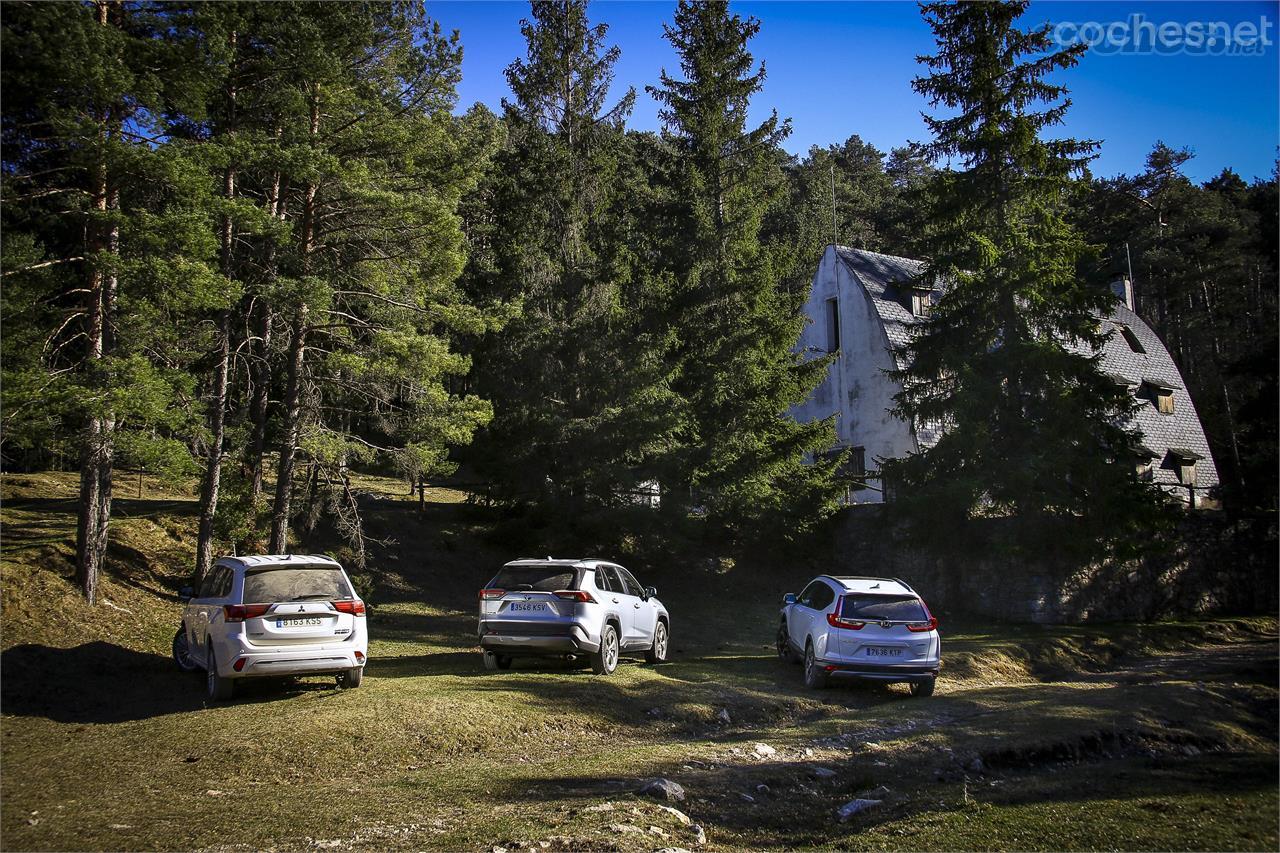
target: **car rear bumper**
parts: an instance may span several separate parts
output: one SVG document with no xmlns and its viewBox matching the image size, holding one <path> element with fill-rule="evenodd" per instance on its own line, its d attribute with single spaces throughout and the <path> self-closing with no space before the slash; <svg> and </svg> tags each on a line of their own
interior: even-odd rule
<svg viewBox="0 0 1280 853">
<path fill-rule="evenodd" d="M 313 649 L 305 651 L 291 652 L 245 653 L 227 659 L 225 663 L 219 660 L 219 675 L 230 678 L 273 677 L 286 676 L 335 674 L 363 666 L 368 658 L 358 659 L 356 655 L 357 649 Z M 243 663 L 238 672 L 234 666 L 241 659 Z"/>
<path fill-rule="evenodd" d="M 547 655 L 591 653 L 599 649 L 599 640 L 593 637 L 578 623 L 522 623 L 505 621 L 481 621 L 479 628 L 479 643 L 483 650 L 510 655 Z"/>
<path fill-rule="evenodd" d="M 831 661 L 821 662 L 827 672 L 828 677 L 842 677 L 891 682 L 925 681 L 938 675 L 940 668 L 940 662 L 906 665 L 885 665 Z"/>
</svg>

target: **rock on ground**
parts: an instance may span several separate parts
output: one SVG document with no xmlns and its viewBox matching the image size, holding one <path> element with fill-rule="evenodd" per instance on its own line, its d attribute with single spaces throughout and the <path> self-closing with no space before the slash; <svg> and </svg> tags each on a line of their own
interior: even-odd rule
<svg viewBox="0 0 1280 853">
<path fill-rule="evenodd" d="M 756 756 L 763 758 L 775 755 L 778 751 L 773 747 L 764 743 L 756 743 L 753 748 L 753 751 Z"/>
<path fill-rule="evenodd" d="M 670 802 L 683 802 L 686 798 L 686 793 L 681 785 L 665 778 L 657 778 L 645 783 L 639 790 L 640 794 L 660 799 L 664 799 Z"/>
<path fill-rule="evenodd" d="M 846 822 L 854 816 L 858 814 L 881 805 L 882 800 L 866 799 L 859 798 L 852 800 L 840 807 L 836 812 L 840 822 Z"/>
<path fill-rule="evenodd" d="M 692 822 L 691 818 L 683 812 L 672 807 L 658 804 L 653 807 L 672 817 L 684 826 L 690 826 Z"/>
</svg>

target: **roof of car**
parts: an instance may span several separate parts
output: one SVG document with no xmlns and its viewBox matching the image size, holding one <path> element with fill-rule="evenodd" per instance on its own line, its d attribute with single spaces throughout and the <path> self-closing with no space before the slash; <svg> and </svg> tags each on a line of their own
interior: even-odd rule
<svg viewBox="0 0 1280 853">
<path fill-rule="evenodd" d="M 219 562 L 228 563 L 238 563 L 247 568 L 255 568 L 277 566 L 302 565 L 329 565 L 341 568 L 339 563 L 330 557 L 323 555 L 297 554 L 279 554 L 272 555 L 229 556 L 221 558 Z"/>
<path fill-rule="evenodd" d="M 522 557 L 504 564 L 508 566 L 529 565 L 556 565 L 591 568 L 599 564 L 616 565 L 609 561 L 596 558 L 562 558 L 546 557 L 542 558 Z"/>
<path fill-rule="evenodd" d="M 914 590 L 906 583 L 898 579 L 875 577 L 853 576 L 841 576 L 825 575 L 824 577 L 851 592 L 889 594 L 915 594 Z"/>
</svg>

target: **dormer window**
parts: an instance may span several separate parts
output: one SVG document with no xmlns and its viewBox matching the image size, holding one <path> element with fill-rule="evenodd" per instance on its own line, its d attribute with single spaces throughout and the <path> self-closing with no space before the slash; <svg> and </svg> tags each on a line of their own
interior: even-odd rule
<svg viewBox="0 0 1280 853">
<path fill-rule="evenodd" d="M 1157 454 L 1146 447 L 1139 446 L 1132 449 L 1132 457 L 1136 476 L 1139 481 L 1149 482 L 1154 479 L 1154 464 Z"/>
<path fill-rule="evenodd" d="M 904 307 L 911 311 L 912 315 L 918 317 L 924 317 L 929 313 L 932 305 L 932 290 L 922 283 L 904 283 L 901 287 Z"/>
<path fill-rule="evenodd" d="M 1170 448 L 1166 465 L 1176 471 L 1179 483 L 1193 487 L 1197 481 L 1196 463 L 1202 456 L 1191 449 Z"/>
<path fill-rule="evenodd" d="M 1171 385 L 1159 381 L 1145 380 L 1142 386 L 1145 397 L 1150 400 L 1161 414 L 1174 414 L 1174 392 L 1175 388 Z"/>
<path fill-rule="evenodd" d="M 1146 354 L 1146 350 L 1130 327 L 1121 323 L 1115 323 L 1123 339 L 1126 343 L 1131 351 L 1137 354 Z"/>
</svg>

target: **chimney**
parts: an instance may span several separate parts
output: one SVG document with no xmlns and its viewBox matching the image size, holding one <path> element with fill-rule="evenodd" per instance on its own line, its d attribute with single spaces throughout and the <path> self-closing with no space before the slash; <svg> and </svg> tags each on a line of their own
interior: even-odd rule
<svg viewBox="0 0 1280 853">
<path fill-rule="evenodd" d="M 1133 289 L 1131 280 L 1127 278 L 1122 278 L 1111 282 L 1110 287 L 1115 297 L 1124 303 L 1129 310 L 1135 310 L 1134 303 Z"/>
</svg>

